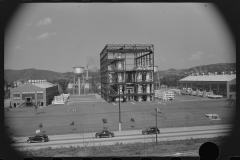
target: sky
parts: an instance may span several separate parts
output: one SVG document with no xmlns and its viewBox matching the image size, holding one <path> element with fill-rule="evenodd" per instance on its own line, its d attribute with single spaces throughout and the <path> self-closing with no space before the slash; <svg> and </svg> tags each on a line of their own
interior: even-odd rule
<svg viewBox="0 0 240 160">
<path fill-rule="evenodd" d="M 21 6 L 8 27 L 5 31 L 4 40 L 4 69 L 11 69 L 18 70 L 31 68 L 61 72 L 72 72 L 74 66 L 80 66 L 85 67 L 89 62 L 89 68 L 95 67 L 100 68 L 100 54 L 106 44 L 154 44 L 154 62 L 158 67 L 159 70 L 167 70 L 171 68 L 178 69 L 185 69 L 201 65 L 205 65 L 219 63 L 236 63 L 236 44 L 224 19 L 222 18 L 214 4 L 208 3 L 26 3 Z"/>
</svg>

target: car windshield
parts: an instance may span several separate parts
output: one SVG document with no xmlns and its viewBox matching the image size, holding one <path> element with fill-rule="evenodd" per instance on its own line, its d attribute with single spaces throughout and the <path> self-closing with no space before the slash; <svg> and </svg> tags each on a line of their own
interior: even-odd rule
<svg viewBox="0 0 240 160">
<path fill-rule="evenodd" d="M 101 133 L 105 134 L 106 132 L 104 129 Z"/>
</svg>

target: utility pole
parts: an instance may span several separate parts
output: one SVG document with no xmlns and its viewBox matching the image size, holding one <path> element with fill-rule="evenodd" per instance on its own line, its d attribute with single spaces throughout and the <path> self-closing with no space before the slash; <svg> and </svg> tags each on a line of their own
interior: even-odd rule
<svg viewBox="0 0 240 160">
<path fill-rule="evenodd" d="M 157 114 L 159 109 L 157 108 L 155 108 L 156 112 L 156 147 L 157 145 L 157 141 L 158 143 L 157 138 Z"/>
<path fill-rule="evenodd" d="M 73 89 L 73 94 L 74 96 L 75 88 L 75 73 L 74 75 L 74 83 L 72 87 Z"/>
<path fill-rule="evenodd" d="M 159 108 L 155 108 L 156 112 L 156 147 L 158 142 L 157 138 L 158 130 L 157 123 L 157 119 L 158 113 L 160 113 L 163 115 L 165 115 L 161 112 L 160 111 L 160 109 Z M 153 113 L 153 115 L 154 115 L 154 114 Z"/>
<path fill-rule="evenodd" d="M 119 131 L 121 131 L 121 116 L 120 103 L 120 85 L 118 85 L 119 97 Z"/>
</svg>

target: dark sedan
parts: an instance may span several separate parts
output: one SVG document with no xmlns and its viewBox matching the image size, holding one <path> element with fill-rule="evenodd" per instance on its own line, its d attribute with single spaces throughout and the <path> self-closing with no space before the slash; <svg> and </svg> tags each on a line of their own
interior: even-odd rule
<svg viewBox="0 0 240 160">
<path fill-rule="evenodd" d="M 26 141 L 29 143 L 36 142 L 45 142 L 49 141 L 49 139 L 47 135 L 45 134 L 37 134 L 39 135 L 35 135 L 34 137 L 28 137 L 30 138 Z"/>
<path fill-rule="evenodd" d="M 147 129 L 143 130 L 142 129 L 142 134 L 146 135 L 147 134 L 156 134 L 156 130 L 158 135 L 159 133 L 160 135 L 160 130 L 158 128 L 154 127 L 148 127 Z"/>
<path fill-rule="evenodd" d="M 107 130 L 103 130 L 103 131 L 96 133 L 95 136 L 97 138 L 108 137 L 108 138 L 116 136 L 114 134 L 114 133 Z"/>
</svg>

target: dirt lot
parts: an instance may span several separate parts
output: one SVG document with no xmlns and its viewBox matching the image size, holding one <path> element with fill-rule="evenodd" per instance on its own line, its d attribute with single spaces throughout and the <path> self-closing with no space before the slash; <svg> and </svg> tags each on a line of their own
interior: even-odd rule
<svg viewBox="0 0 240 160">
<path fill-rule="evenodd" d="M 112 131 L 118 131 L 119 113 L 119 109 L 118 104 L 114 104 L 105 102 L 97 101 L 95 97 L 88 95 L 90 96 L 72 97 L 69 98 L 70 103 L 66 105 L 53 106 L 49 106 L 38 109 L 38 114 L 36 115 L 33 107 L 21 108 L 9 108 L 7 112 L 5 108 L 5 124 L 9 126 L 9 132 L 14 134 L 12 136 L 26 136 L 33 135 L 38 128 L 38 127 L 41 122 L 44 127 L 40 129 L 43 130 L 48 134 L 64 134 L 86 132 L 95 132 L 101 130 L 103 126 L 102 118 L 107 118 L 107 124 L 104 125 Z M 224 99 L 208 99 L 199 97 L 180 95 L 175 95 L 175 99 L 173 101 L 161 102 L 157 100 L 154 102 L 133 102 L 121 103 L 121 112 L 122 130 L 139 129 L 146 128 L 144 127 L 155 125 L 155 116 L 151 115 L 155 112 L 155 108 L 160 108 L 165 117 L 158 117 L 158 128 L 191 126 L 200 125 L 227 124 L 232 123 L 232 116 L 235 111 L 236 106 L 228 107 Z M 220 115 L 221 121 L 212 121 L 204 118 L 204 114 L 210 114 L 212 113 Z M 135 121 L 134 123 L 129 120 L 133 117 Z M 75 125 L 70 125 L 73 121 Z"/>
</svg>

